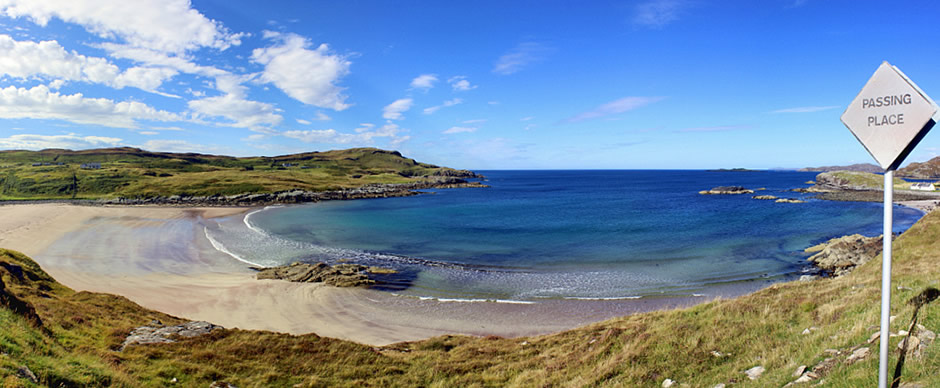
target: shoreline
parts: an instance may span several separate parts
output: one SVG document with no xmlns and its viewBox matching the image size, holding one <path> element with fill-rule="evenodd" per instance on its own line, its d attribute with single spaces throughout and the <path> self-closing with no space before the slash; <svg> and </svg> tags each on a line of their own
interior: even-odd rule
<svg viewBox="0 0 940 388">
<path fill-rule="evenodd" d="M 633 300 L 547 300 L 529 304 L 478 302 L 466 303 L 415 298 L 364 288 L 337 288 L 315 283 L 294 283 L 277 280 L 257 280 L 249 266 L 216 250 L 204 234 L 204 224 L 208 219 L 241 216 L 258 208 L 217 208 L 78 206 L 59 204 L 33 204 L 3 207 L 4 216 L 0 223 L 0 246 L 28 254 L 59 282 L 77 291 L 103 292 L 124 296 L 144 307 L 192 320 L 204 320 L 229 328 L 265 330 L 295 334 L 311 333 L 373 345 L 380 345 L 417 340 L 448 334 L 513 337 L 548 334 L 634 313 L 687 306 L 727 296 L 652 298 Z"/>
<path fill-rule="evenodd" d="M 147 308 L 192 320 L 204 320 L 230 328 L 265 330 L 295 334 L 310 333 L 378 346 L 448 334 L 513 337 L 549 334 L 586 325 L 607 319 L 642 312 L 685 307 L 718 299 L 733 298 L 765 288 L 768 284 L 731 285 L 707 296 L 605 300 L 544 300 L 533 304 L 447 301 L 401 296 L 382 291 L 358 288 L 346 289 L 317 284 L 255 279 L 255 273 L 245 263 L 218 250 L 205 235 L 205 222 L 214 218 L 243 217 L 264 207 L 98 206 L 80 206 L 58 203 L 2 205 L 4 216 L 0 221 L 0 247 L 17 250 L 29 255 L 61 283 L 77 291 L 101 292 L 121 295 Z M 924 202 L 903 204 L 914 207 L 930 205 Z"/>
</svg>

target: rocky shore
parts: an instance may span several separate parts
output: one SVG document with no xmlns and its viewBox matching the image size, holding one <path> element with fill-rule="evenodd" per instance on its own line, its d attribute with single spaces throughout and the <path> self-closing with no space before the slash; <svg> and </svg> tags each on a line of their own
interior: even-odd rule
<svg viewBox="0 0 940 388">
<path fill-rule="evenodd" d="M 260 280 L 267 279 L 284 280 L 293 282 L 316 283 L 323 283 L 337 287 L 352 287 L 369 286 L 377 282 L 367 275 L 372 274 L 383 274 L 394 273 L 394 270 L 347 263 L 331 266 L 321 262 L 313 264 L 295 262 L 289 265 L 265 268 L 256 268 L 259 272 L 256 277 Z"/>
<path fill-rule="evenodd" d="M 435 176 L 430 179 L 416 182 L 397 184 L 371 184 L 362 186 L 358 188 L 316 192 L 303 190 L 292 190 L 270 193 L 246 193 L 234 195 L 191 196 L 179 195 L 138 198 L 128 198 L 124 197 L 91 201 L 80 201 L 84 205 L 159 205 L 182 206 L 263 206 L 277 204 L 290 204 L 314 202 L 330 200 L 343 200 L 410 196 L 420 194 L 413 190 L 430 189 L 461 188 L 476 188 L 489 187 L 482 183 L 452 176 Z"/>
<path fill-rule="evenodd" d="M 859 234 L 854 234 L 832 239 L 806 249 L 805 253 L 814 253 L 807 260 L 812 262 L 820 269 L 834 277 L 842 276 L 850 272 L 856 267 L 869 261 L 882 252 L 882 236 L 866 237 Z"/>
</svg>

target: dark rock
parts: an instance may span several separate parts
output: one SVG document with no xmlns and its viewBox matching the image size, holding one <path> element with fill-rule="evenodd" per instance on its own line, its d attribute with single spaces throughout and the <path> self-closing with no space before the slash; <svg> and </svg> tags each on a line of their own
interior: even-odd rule
<svg viewBox="0 0 940 388">
<path fill-rule="evenodd" d="M 706 195 L 727 195 L 748 194 L 752 194 L 755 192 L 740 186 L 718 186 L 720 187 L 715 187 L 709 190 L 700 191 L 699 194 Z"/>
<path fill-rule="evenodd" d="M 349 287 L 368 286 L 376 283 L 365 272 L 379 273 L 368 267 L 356 264 L 339 264 L 331 266 L 321 262 L 313 264 L 296 262 L 289 265 L 261 269 L 257 275 L 257 279 L 279 279 L 293 282 L 322 283 L 338 287 Z"/>
</svg>

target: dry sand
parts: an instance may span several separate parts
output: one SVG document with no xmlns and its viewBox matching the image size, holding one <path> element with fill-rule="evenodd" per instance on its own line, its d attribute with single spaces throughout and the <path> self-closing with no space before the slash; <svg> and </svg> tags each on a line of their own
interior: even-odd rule
<svg viewBox="0 0 940 388">
<path fill-rule="evenodd" d="M 303 284 L 272 280 L 256 280 L 247 265 L 214 249 L 205 237 L 202 228 L 208 217 L 240 217 L 248 208 L 96 207 L 53 204 L 0 206 L 0 247 L 21 251 L 35 259 L 50 275 L 73 289 L 122 295 L 145 307 L 193 320 L 205 320 L 230 328 L 269 330 L 297 334 L 310 333 L 375 345 L 422 339 L 445 334 L 495 335 L 511 337 L 551 333 L 611 317 L 666 307 L 691 304 L 702 299 L 641 300 L 620 302 L 550 301 L 527 305 L 486 302 L 476 303 L 451 303 L 397 296 L 386 292 L 363 289 L 342 289 L 316 284 Z"/>
</svg>

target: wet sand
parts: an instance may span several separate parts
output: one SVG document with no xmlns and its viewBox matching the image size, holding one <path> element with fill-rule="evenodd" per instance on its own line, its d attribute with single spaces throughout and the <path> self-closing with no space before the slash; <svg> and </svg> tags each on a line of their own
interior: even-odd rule
<svg viewBox="0 0 940 388">
<path fill-rule="evenodd" d="M 230 328 L 266 330 L 296 334 L 310 333 L 375 345 L 422 339 L 447 334 L 492 335 L 511 337 L 545 334 L 572 328 L 609 318 L 638 312 L 700 303 L 707 298 L 659 298 L 607 301 L 546 300 L 531 304 L 483 302 L 468 303 L 422 300 L 369 289 L 336 288 L 319 284 L 303 284 L 272 280 L 256 280 L 254 271 L 245 264 L 213 248 L 204 234 L 204 225 L 214 217 L 242 217 L 248 208 L 93 207 L 58 204 L 0 205 L 0 247 L 22 251 L 34 259 L 57 280 L 73 289 L 122 295 L 145 307 L 193 320 L 204 320 Z M 726 290 L 728 294 L 742 294 L 741 290 L 733 287 Z"/>
</svg>

